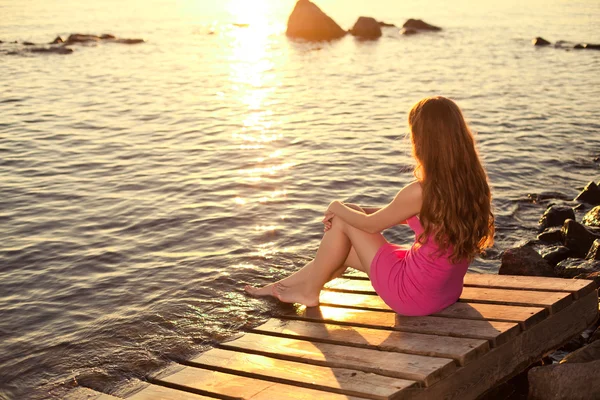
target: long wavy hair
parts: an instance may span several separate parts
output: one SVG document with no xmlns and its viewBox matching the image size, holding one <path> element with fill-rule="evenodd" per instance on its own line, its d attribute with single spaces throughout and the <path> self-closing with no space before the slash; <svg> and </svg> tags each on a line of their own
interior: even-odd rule
<svg viewBox="0 0 600 400">
<path fill-rule="evenodd" d="M 421 183 L 423 194 L 423 202 L 419 216 L 425 231 L 417 238 L 420 244 L 429 237 L 433 237 L 443 255 L 451 250 L 450 261 L 472 260 L 474 256 L 493 244 L 494 229 L 494 217 L 491 207 L 491 195 L 486 173 L 480 161 L 475 145 L 473 135 L 467 125 L 460 109 L 452 100 L 439 96 L 422 99 L 413 106 L 408 115 L 413 154 L 417 162 L 414 172 L 415 176 Z"/>
</svg>

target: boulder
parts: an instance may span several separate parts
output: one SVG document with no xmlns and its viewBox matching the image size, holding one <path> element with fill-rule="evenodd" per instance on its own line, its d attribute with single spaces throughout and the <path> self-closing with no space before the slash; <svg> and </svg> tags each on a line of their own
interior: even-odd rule
<svg viewBox="0 0 600 400">
<path fill-rule="evenodd" d="M 600 399 L 600 381 L 599 376 L 600 372 L 600 360 L 596 360 L 588 363 L 565 363 L 532 368 L 528 373 L 529 389 L 529 400 L 588 399 Z"/>
<path fill-rule="evenodd" d="M 64 43 L 70 44 L 79 43 L 96 42 L 100 40 L 100 37 L 96 35 L 82 34 L 71 34 Z"/>
<path fill-rule="evenodd" d="M 382 36 L 381 26 L 378 21 L 371 17 L 365 17 L 361 16 L 356 22 L 352 28 L 349 32 L 354 36 L 359 37 L 365 39 L 376 39 Z"/>
<path fill-rule="evenodd" d="M 49 48 L 41 47 L 36 47 L 38 48 L 33 48 L 29 49 L 30 52 L 37 53 L 42 53 L 65 54 L 69 54 L 73 53 L 73 49 L 66 47 L 53 47 Z"/>
<path fill-rule="evenodd" d="M 596 206 L 585 215 L 582 221 L 584 225 L 585 225 L 589 227 L 600 227 L 600 206 Z"/>
<path fill-rule="evenodd" d="M 534 46 L 546 46 L 551 44 L 551 43 L 544 39 L 540 37 L 537 37 L 533 39 L 532 42 Z"/>
<path fill-rule="evenodd" d="M 537 237 L 538 240 L 548 243 L 562 242 L 563 239 L 562 234 L 562 227 L 552 227 L 539 234 Z"/>
<path fill-rule="evenodd" d="M 560 262 L 568 258 L 572 250 L 564 246 L 554 246 L 547 249 L 541 253 L 543 259 L 549 263 L 554 266 Z"/>
<path fill-rule="evenodd" d="M 313 41 L 332 40 L 340 38 L 347 34 L 333 19 L 328 16 L 316 5 L 308 0 L 298 0 L 288 20 L 286 33 L 289 37 L 296 38 L 300 38 Z"/>
<path fill-rule="evenodd" d="M 555 205 L 550 207 L 545 211 L 543 215 L 539 221 L 540 227 L 540 232 L 549 227 L 558 226 L 563 225 L 564 221 L 568 219 L 575 220 L 575 215 L 574 211 L 571 207 L 565 206 L 559 206 Z"/>
<path fill-rule="evenodd" d="M 596 239 L 593 243 L 589 250 L 587 255 L 586 256 L 586 260 L 600 260 L 600 239 Z"/>
<path fill-rule="evenodd" d="M 600 44 L 578 44 L 574 46 L 574 49 L 585 49 L 596 50 L 600 50 Z"/>
<path fill-rule="evenodd" d="M 110 34 L 102 34 L 100 37 L 100 39 L 104 40 L 111 39 L 116 39 L 116 37 L 114 35 Z"/>
<path fill-rule="evenodd" d="M 391 23 L 387 23 L 382 21 L 379 21 L 379 25 L 382 27 L 396 27 L 396 25 Z"/>
<path fill-rule="evenodd" d="M 534 249 L 526 245 L 520 247 L 512 248 L 505 251 L 502 256 L 501 265 L 499 271 L 499 275 L 515 275 L 538 276 L 542 276 L 555 277 L 554 268 L 545 260 Z"/>
<path fill-rule="evenodd" d="M 112 42 L 123 44 L 138 44 L 146 42 L 143 40 L 145 39 L 116 39 Z"/>
<path fill-rule="evenodd" d="M 555 275 L 562 278 L 572 278 L 576 277 L 581 278 L 585 278 L 591 273 L 600 272 L 600 261 L 592 260 L 587 260 L 576 258 L 567 258 L 564 260 L 559 262 L 554 268 Z"/>
<path fill-rule="evenodd" d="M 414 29 L 407 28 L 403 28 L 400 30 L 400 34 L 405 35 L 413 35 L 418 33 L 418 31 Z"/>
<path fill-rule="evenodd" d="M 527 196 L 530 201 L 534 203 L 538 203 L 543 202 L 547 200 L 553 199 L 566 200 L 570 200 L 570 197 L 565 194 L 561 192 L 546 191 L 539 193 L 529 193 Z"/>
<path fill-rule="evenodd" d="M 573 220 L 569 219 L 565 221 L 565 222 L 562 228 L 563 244 L 570 249 L 571 249 L 575 257 L 584 258 L 587 254 L 593 243 L 596 239 L 600 238 L 600 235 L 591 231 L 581 224 Z"/>
<path fill-rule="evenodd" d="M 35 43 L 27 41 L 26 41 L 22 43 L 23 45 L 27 46 L 31 46 L 35 45 Z"/>
<path fill-rule="evenodd" d="M 600 341 L 596 341 L 583 347 L 566 356 L 560 363 L 584 363 L 593 361 L 600 360 Z"/>
<path fill-rule="evenodd" d="M 64 41 L 61 36 L 57 36 L 53 41 L 48 44 L 60 44 L 64 42 Z"/>
<path fill-rule="evenodd" d="M 419 19 L 409 19 L 403 24 L 403 28 L 409 29 L 420 30 L 434 31 L 438 31 L 442 30 L 442 28 L 429 24 Z"/>
<path fill-rule="evenodd" d="M 589 343 L 594 343 L 592 342 L 599 341 L 600 339 L 600 327 L 598 327 L 592 334 L 589 339 Z"/>
<path fill-rule="evenodd" d="M 600 205 L 600 189 L 595 182 L 591 181 L 585 187 L 578 195 L 574 200 L 594 205 Z"/>
</svg>

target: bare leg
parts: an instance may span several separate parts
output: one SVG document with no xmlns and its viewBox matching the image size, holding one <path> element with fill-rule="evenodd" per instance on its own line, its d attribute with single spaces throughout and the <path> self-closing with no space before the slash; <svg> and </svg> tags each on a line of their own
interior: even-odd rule
<svg viewBox="0 0 600 400">
<path fill-rule="evenodd" d="M 286 281 L 287 278 L 276 283 L 273 288 L 273 295 L 283 302 L 304 304 L 308 306 L 316 306 L 319 302 L 319 294 L 325 283 L 345 270 L 345 262 L 349 258 L 350 250 L 354 248 L 362 270 L 369 273 L 371 261 L 380 246 L 387 242 L 380 233 L 372 234 L 362 231 L 347 224 L 341 219 L 334 217 L 332 228 L 324 236 L 316 256 L 309 270 L 300 275 L 302 281 L 297 277 Z M 356 261 L 352 262 L 356 265 Z M 309 267 L 309 263 L 305 268 Z"/>
<path fill-rule="evenodd" d="M 278 282 L 288 287 L 294 286 L 303 283 L 307 280 L 312 278 L 314 271 L 315 265 L 314 260 L 308 263 L 302 268 L 289 276 L 275 283 L 269 284 L 259 288 L 253 287 L 247 284 L 244 288 L 246 292 L 254 296 L 269 296 L 273 295 L 273 289 Z M 347 254 L 345 262 L 330 273 L 330 275 L 326 282 L 338 276 L 341 276 L 348 266 L 365 271 L 353 247 L 350 247 L 350 250 Z M 349 207 L 364 213 L 366 211 L 359 206 L 354 204 L 345 204 Z M 323 238 L 322 243 L 326 240 L 327 232 Z"/>
</svg>

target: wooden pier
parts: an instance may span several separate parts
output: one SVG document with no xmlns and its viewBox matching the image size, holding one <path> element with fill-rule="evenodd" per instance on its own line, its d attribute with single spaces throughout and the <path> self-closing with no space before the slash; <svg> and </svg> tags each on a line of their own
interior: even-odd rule
<svg viewBox="0 0 600 400">
<path fill-rule="evenodd" d="M 159 400 L 245 399 L 262 400 L 299 399 L 321 400 L 354 399 L 475 399 L 496 385 L 515 375 L 593 324 L 598 316 L 598 293 L 593 281 L 538 277 L 508 276 L 469 273 L 465 278 L 465 286 L 459 302 L 434 315 L 422 317 L 398 316 L 377 296 L 366 276 L 343 277 L 330 282 L 321 295 L 321 305 L 272 319 L 238 338 L 180 364 L 176 372 L 149 378 L 150 385 L 131 396 L 127 400 Z"/>
</svg>

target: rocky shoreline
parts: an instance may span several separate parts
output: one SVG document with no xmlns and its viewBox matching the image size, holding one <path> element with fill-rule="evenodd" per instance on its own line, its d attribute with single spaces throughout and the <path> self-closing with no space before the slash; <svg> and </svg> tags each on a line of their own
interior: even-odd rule
<svg viewBox="0 0 600 400">
<path fill-rule="evenodd" d="M 546 204 L 547 208 L 539 221 L 539 233 L 535 239 L 528 240 L 525 244 L 503 251 L 499 274 L 557 277 L 567 279 L 592 279 L 600 286 L 600 182 L 590 181 L 574 200 L 570 200 L 560 193 L 550 192 L 529 196 L 531 201 L 540 204 Z M 490 392 L 484 399 L 490 400 L 507 399 L 557 400 L 562 399 L 596 399 L 600 397 L 600 320 L 595 325 L 568 342 L 564 346 L 537 363 L 531 368 Z"/>
</svg>

